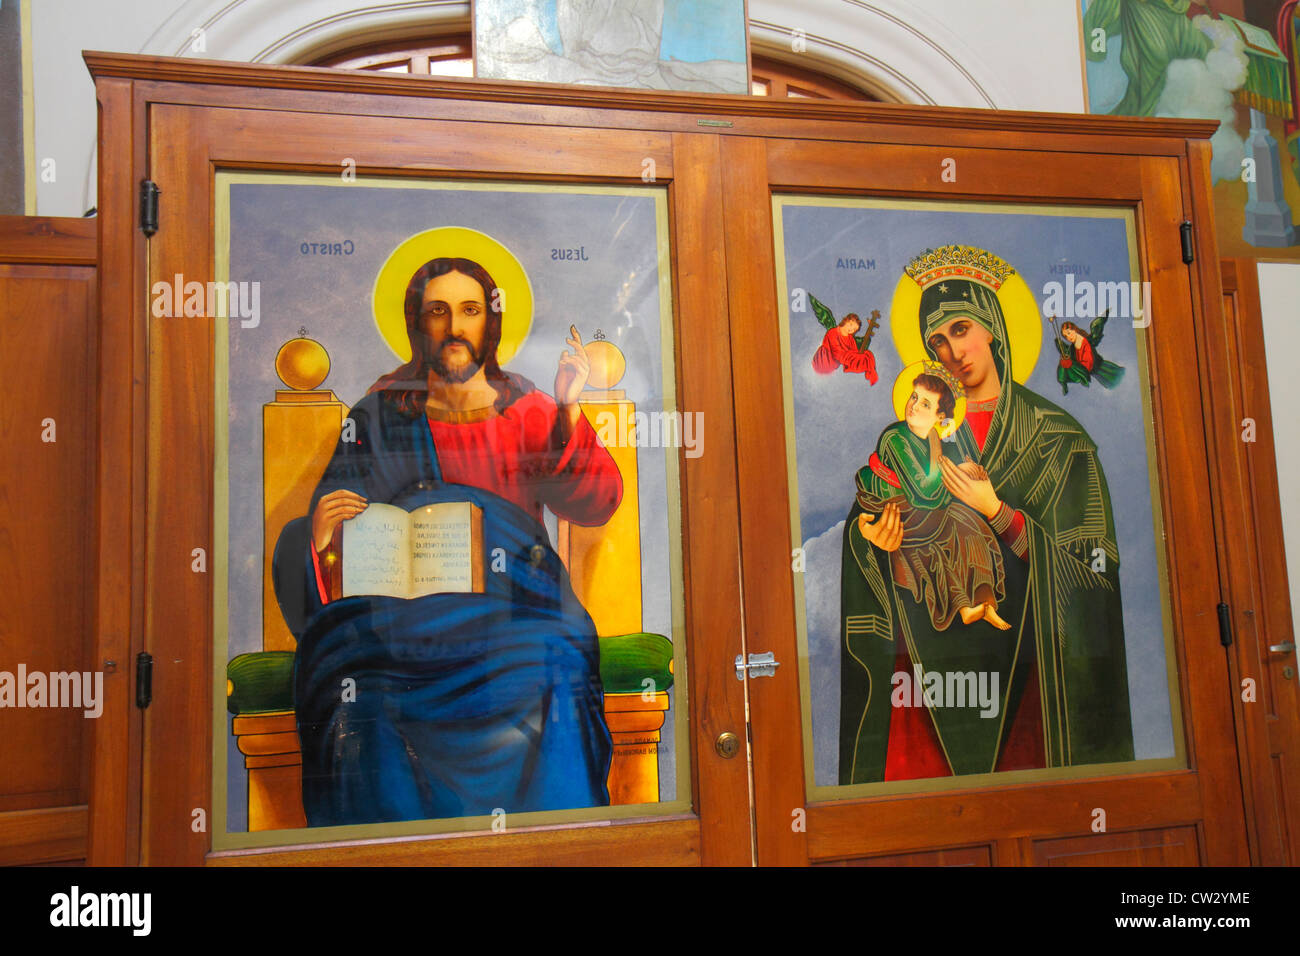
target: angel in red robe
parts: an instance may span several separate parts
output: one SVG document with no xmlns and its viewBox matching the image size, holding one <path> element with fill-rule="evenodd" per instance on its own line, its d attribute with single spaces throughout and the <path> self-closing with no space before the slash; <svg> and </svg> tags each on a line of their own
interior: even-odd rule
<svg viewBox="0 0 1300 956">
<path fill-rule="evenodd" d="M 856 314 L 850 313 L 837 323 L 829 309 L 810 295 L 815 316 L 827 330 L 819 347 L 812 358 L 813 369 L 820 374 L 830 374 L 842 367 L 846 373 L 862 373 L 869 384 L 874 385 L 878 380 L 873 353 L 866 347 L 877 324 L 875 316 L 867 333 L 859 338 L 858 334 L 863 324 Z"/>
</svg>

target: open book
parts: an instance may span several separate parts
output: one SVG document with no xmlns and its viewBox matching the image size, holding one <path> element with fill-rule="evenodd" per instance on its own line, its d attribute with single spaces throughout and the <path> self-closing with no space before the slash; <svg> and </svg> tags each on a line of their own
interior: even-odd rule
<svg viewBox="0 0 1300 956">
<path fill-rule="evenodd" d="M 470 501 L 429 504 L 410 512 L 393 505 L 372 502 L 358 517 L 343 522 L 342 575 L 342 596 L 380 595 L 410 599 L 436 593 L 482 593 L 484 589 L 484 570 L 481 508 Z"/>
</svg>

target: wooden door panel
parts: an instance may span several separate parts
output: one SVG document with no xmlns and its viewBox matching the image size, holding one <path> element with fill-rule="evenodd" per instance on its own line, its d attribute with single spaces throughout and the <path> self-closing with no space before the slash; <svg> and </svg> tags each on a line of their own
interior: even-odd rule
<svg viewBox="0 0 1300 956">
<path fill-rule="evenodd" d="M 818 143 L 814 146 L 795 140 L 770 141 L 768 156 L 769 183 L 774 190 L 797 190 L 813 182 L 823 189 L 868 190 L 879 195 L 922 193 L 952 198 L 987 194 L 990 183 L 998 183 L 998 194 L 1005 198 L 1016 197 L 1034 198 L 1049 195 L 1065 200 L 1075 197 L 1091 199 L 1133 199 L 1141 193 L 1141 172 L 1131 161 L 1117 157 L 1061 152 L 1027 153 L 998 148 L 981 149 L 958 147 L 939 150 L 929 146 L 864 143 Z"/>
<path fill-rule="evenodd" d="M 1284 548 L 1278 529 L 1282 527 L 1272 414 L 1270 406 L 1257 269 L 1254 260 L 1227 259 L 1222 261 L 1223 315 L 1211 338 L 1220 345 L 1211 356 L 1216 401 L 1207 411 L 1221 451 L 1216 457 L 1217 492 L 1222 500 L 1221 558 L 1229 585 L 1226 596 L 1234 636 L 1232 684 L 1244 793 L 1249 812 L 1252 858 L 1261 865 L 1295 865 L 1300 857 L 1300 706 L 1295 651 L 1271 651 L 1270 647 L 1295 642 Z"/>
<path fill-rule="evenodd" d="M 8 514 L 0 550 L 0 574 L 13 590 L 0 615 L 0 670 L 16 675 L 20 663 L 28 674 L 90 673 L 86 596 L 81 589 L 88 557 L 81 545 L 88 519 L 90 412 L 85 391 L 73 384 L 88 379 L 93 353 L 87 347 L 93 329 L 94 268 L 83 266 L 0 265 L 0 299 L 5 305 L 0 344 L 0 374 L 12 390 L 0 419 L 0 442 L 16 451 L 0 485 L 0 505 Z M 68 707 L 7 709 L 3 713 L 5 731 L 0 736 L 0 765 L 10 768 L 0 800 L 0 812 L 83 803 L 83 743 L 91 724 L 80 709 Z M 19 514 L 42 515 L 42 520 L 15 520 Z M 51 441 L 42 437 L 52 427 Z"/>
<path fill-rule="evenodd" d="M 93 661 L 91 551 L 87 544 L 94 519 L 92 484 L 96 422 L 91 383 L 96 376 L 96 222 L 92 220 L 0 216 L 0 375 L 6 386 L 0 413 L 0 442 L 8 451 L 0 472 L 0 576 L 8 585 L 0 620 L 0 662 L 6 697 L 0 723 L 0 865 L 80 860 L 85 858 L 90 740 L 103 704 L 103 668 Z M 40 698 L 29 697 L 29 679 L 39 673 L 44 681 Z M 94 694 L 96 671 L 101 685 L 93 710 L 81 690 Z"/>
<path fill-rule="evenodd" d="M 325 844 L 280 850 L 233 850 L 211 854 L 205 863 L 210 866 L 344 866 L 355 867 L 378 866 L 700 866 L 703 862 L 700 821 L 692 818 L 628 824 L 527 829 L 488 835 L 447 835 L 435 840 Z"/>
<path fill-rule="evenodd" d="M 728 177 L 729 258 L 733 261 L 731 306 L 755 331 L 736 347 L 737 407 L 747 622 L 747 645 L 800 665 L 750 682 L 760 863 L 832 860 L 968 845 L 972 839 L 998 845 L 998 863 L 1041 863 L 1033 844 L 1056 838 L 1088 841 L 1095 810 L 1104 809 L 1108 829 L 1202 826 L 1204 836 L 1179 857 L 1209 862 L 1243 861 L 1245 845 L 1239 793 L 1217 783 L 1234 772 L 1231 706 L 1224 693 L 1228 669 L 1208 607 L 1218 597 L 1199 583 L 1218 580 L 1213 533 L 1201 515 L 1209 493 L 1198 369 L 1184 361 L 1179 344 L 1196 335 L 1189 274 L 1178 245 L 1186 165 L 1171 157 L 1124 155 L 1121 149 L 1089 156 L 1014 149 L 1015 141 L 1000 143 L 1004 150 L 969 150 L 956 159 L 957 183 L 945 186 L 940 173 L 955 151 L 944 147 L 835 144 L 732 138 L 723 143 Z M 1170 608 L 1177 676 L 1169 691 L 1186 743 L 1186 769 L 1158 772 L 1107 767 L 1105 777 L 1078 773 L 1067 781 L 988 783 L 989 788 L 904 794 L 902 784 L 891 784 L 896 794 L 811 803 L 803 788 L 800 681 L 808 675 L 797 646 L 790 556 L 800 547 L 784 523 L 758 518 L 788 513 L 790 492 L 782 465 L 791 453 L 775 423 L 785 420 L 780 385 L 787 359 L 781 355 L 771 278 L 778 271 L 772 222 L 748 211 L 771 207 L 773 193 L 844 195 L 845 190 L 880 198 L 1097 203 L 1133 209 L 1139 267 L 1158 309 L 1149 345 L 1159 509 L 1163 513 Z"/>
<path fill-rule="evenodd" d="M 722 224 L 700 212 L 720 200 L 721 180 L 712 137 L 580 129 L 530 130 L 511 124 L 469 124 L 228 109 L 208 110 L 168 103 L 151 111 L 150 175 L 164 194 L 157 235 L 150 244 L 150 284 L 178 275 L 201 282 L 212 280 L 214 177 L 219 169 L 332 170 L 339 166 L 341 142 L 366 143 L 365 155 L 356 157 L 360 183 L 372 174 L 476 178 L 492 175 L 535 181 L 651 184 L 668 192 L 673 261 L 678 406 L 701 411 L 708 428 L 708 454 L 681 460 L 687 668 L 677 706 L 688 708 L 691 763 L 678 761 L 677 773 L 690 775 L 697 814 L 684 818 L 615 819 L 600 825 L 547 826 L 491 835 L 461 834 L 344 846 L 210 851 L 208 833 L 189 824 L 213 787 L 210 762 L 192 755 L 212 752 L 212 583 L 190 567 L 194 547 L 213 555 L 214 328 L 212 319 L 149 318 L 151 439 L 146 466 L 151 495 L 147 519 L 148 572 L 144 645 L 154 657 L 154 699 L 145 717 L 141 862 L 248 864 L 333 861 L 350 862 L 606 862 L 614 845 L 628 865 L 749 861 L 748 779 L 744 762 L 721 758 L 712 740 L 725 731 L 743 734 L 744 687 L 732 677 L 731 659 L 741 651 L 738 582 L 738 549 L 733 536 L 690 533 L 734 509 L 734 454 L 731 449 L 729 357 L 710 345 L 719 330 L 725 309 L 725 287 L 706 278 L 722 272 Z"/>
<path fill-rule="evenodd" d="M 816 866 L 906 867 L 988 867 L 993 865 L 993 847 L 987 844 L 924 852 L 886 855 L 813 863 Z"/>
<path fill-rule="evenodd" d="M 1184 826 L 1036 841 L 1033 848 L 1034 866 L 1108 867 L 1150 866 L 1154 867 L 1197 866 L 1201 859 L 1196 827 Z"/>
<path fill-rule="evenodd" d="M 197 146 L 205 161 L 229 168 L 291 163 L 296 170 L 316 166 L 341 174 L 345 160 L 351 158 L 361 176 L 371 169 L 382 168 L 387 172 L 448 170 L 472 176 L 517 175 L 639 181 L 647 169 L 662 182 L 673 179 L 673 158 L 670 135 L 655 131 L 623 131 L 617 134 L 603 130 L 496 123 L 487 137 L 483 123 L 410 119 L 398 122 L 390 117 L 349 116 L 334 138 L 321 137 L 319 118 L 309 119 L 301 114 L 267 110 L 212 109 L 204 111 L 200 126 L 172 126 L 189 139 L 178 141 Z M 164 105 L 154 108 L 157 124 L 185 123 L 174 116 L 177 112 L 193 113 L 192 107 Z"/>
<path fill-rule="evenodd" d="M 1107 809 L 1106 825 L 1116 828 L 1149 828 L 1163 821 L 1194 822 L 1202 810 L 1200 787 L 1191 772 L 1154 774 L 1112 779 L 1096 779 L 986 790 L 927 794 L 920 796 L 816 804 L 809 808 L 807 854 L 813 860 L 851 853 L 864 854 L 879 850 L 901 852 L 910 848 L 951 846 L 970 841 L 995 841 L 1008 838 L 1042 838 L 1054 834 L 1083 834 L 1089 832 L 1095 807 Z"/>
</svg>

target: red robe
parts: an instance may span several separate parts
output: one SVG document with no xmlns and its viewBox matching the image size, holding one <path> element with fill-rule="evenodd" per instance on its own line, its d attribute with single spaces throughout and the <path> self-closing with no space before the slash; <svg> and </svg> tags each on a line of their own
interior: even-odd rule
<svg viewBox="0 0 1300 956">
<path fill-rule="evenodd" d="M 598 526 L 608 521 L 621 502 L 622 486 L 620 470 L 585 416 L 581 416 L 568 442 L 561 446 L 556 435 L 557 405 L 551 397 L 535 389 L 506 407 L 502 413 L 479 422 L 459 424 L 428 420 L 443 478 L 446 482 L 479 488 L 498 494 L 541 521 L 543 505 L 559 517 L 579 526 Z M 327 604 L 329 591 L 318 553 L 311 547 L 322 602 Z"/>
<path fill-rule="evenodd" d="M 1074 354 L 1079 363 L 1090 373 L 1094 371 L 1095 361 L 1095 354 L 1088 338 L 1082 335 L 1078 335 L 1074 347 Z"/>
<path fill-rule="evenodd" d="M 430 426 L 444 481 L 486 489 L 514 503 L 541 522 L 543 504 L 560 517 L 581 526 L 598 526 L 609 520 L 621 500 L 622 486 L 619 469 L 585 416 L 581 416 L 569 441 L 562 448 L 553 437 L 558 411 L 553 398 L 535 389 L 506 408 L 502 414 L 477 423 L 458 424 L 429 420 Z"/>
<path fill-rule="evenodd" d="M 927 708 L 906 706 L 892 708 L 884 780 L 905 780 L 952 776 L 951 772 Z M 1036 661 L 1030 671 L 1008 738 L 1000 750 L 995 770 L 999 772 L 1046 767 L 1043 739 L 1038 675 Z M 1016 511 L 1010 526 L 998 536 L 1024 560 L 1028 557 L 1024 514 Z M 968 410 L 965 419 L 982 451 L 986 441 L 994 411 Z M 914 671 L 907 649 L 901 646 L 895 661 L 895 671 L 913 675 Z M 999 686 L 999 695 L 1004 695 L 1007 688 Z"/>
<path fill-rule="evenodd" d="M 869 383 L 875 384 L 878 377 L 875 368 L 874 355 L 868 350 L 859 352 L 853 336 L 842 334 L 838 327 L 827 330 L 822 343 L 813 356 L 812 363 L 814 370 L 821 374 L 830 374 L 842 366 L 846 373 L 862 373 Z"/>
</svg>

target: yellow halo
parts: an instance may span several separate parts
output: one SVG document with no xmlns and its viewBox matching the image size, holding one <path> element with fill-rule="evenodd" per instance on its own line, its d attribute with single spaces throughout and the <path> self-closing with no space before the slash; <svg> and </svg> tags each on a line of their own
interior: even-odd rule
<svg viewBox="0 0 1300 956">
<path fill-rule="evenodd" d="M 1042 319 L 1036 298 L 1017 272 L 1009 277 L 995 294 L 1003 313 L 1010 345 L 1012 378 L 1022 385 L 1032 374 L 1040 353 L 1042 342 Z M 904 366 L 929 358 L 920 337 L 919 318 L 921 287 L 905 272 L 900 278 L 890 307 L 890 326 L 895 345 Z"/>
<path fill-rule="evenodd" d="M 904 367 L 894 382 L 892 393 L 893 405 L 897 417 L 900 421 L 905 419 L 905 409 L 906 403 L 911 394 L 914 380 L 917 376 L 927 370 L 928 360 L 914 362 Z M 954 412 L 950 426 L 937 428 L 940 438 L 946 438 L 954 433 L 963 423 L 967 407 L 967 400 L 963 391 L 955 397 Z"/>
<path fill-rule="evenodd" d="M 518 352 L 530 331 L 533 315 L 533 295 L 528 277 L 518 259 L 499 241 L 479 231 L 464 227 L 440 227 L 415 234 L 398 245 L 389 256 L 377 274 L 372 294 L 372 308 L 377 329 L 387 345 L 403 363 L 411 359 L 411 348 L 406 331 L 404 302 L 407 286 L 415 272 L 428 261 L 444 257 L 468 259 L 478 263 L 490 274 L 502 293 L 502 337 L 497 351 L 498 363 L 503 365 Z"/>
</svg>

